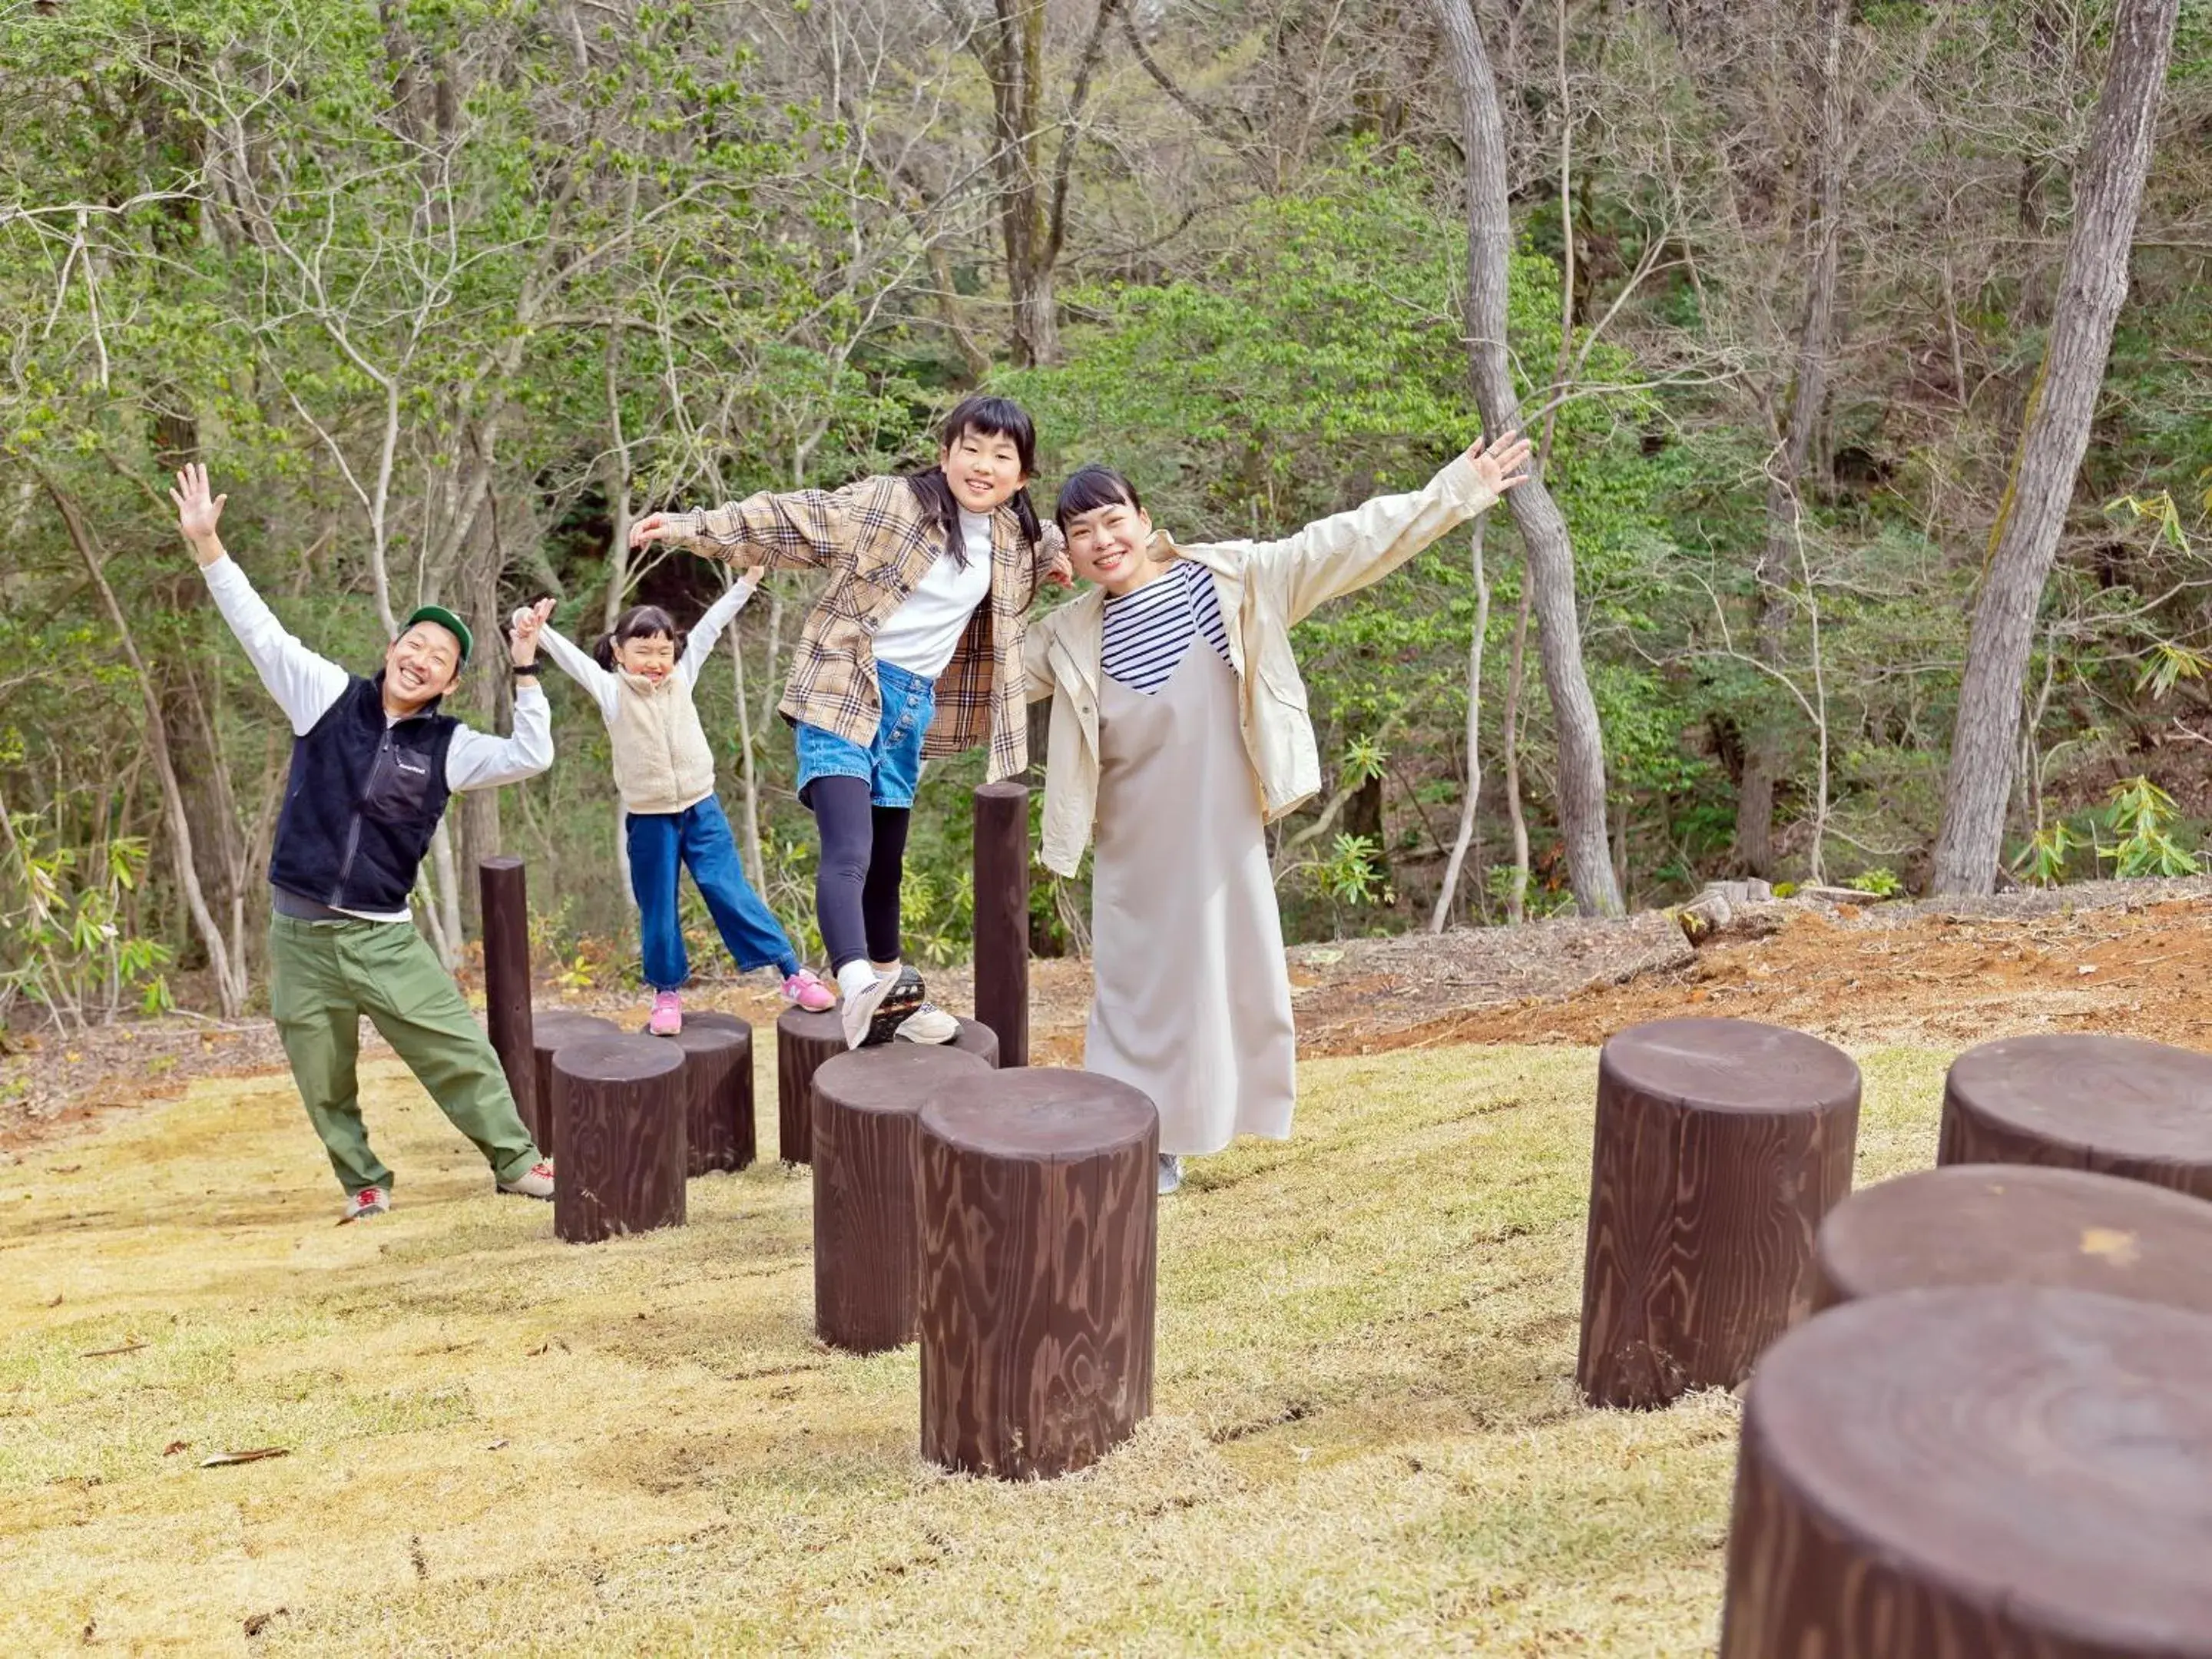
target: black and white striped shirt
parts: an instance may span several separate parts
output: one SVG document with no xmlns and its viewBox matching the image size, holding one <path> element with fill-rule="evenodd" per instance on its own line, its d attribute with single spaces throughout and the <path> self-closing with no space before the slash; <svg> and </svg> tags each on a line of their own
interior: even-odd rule
<svg viewBox="0 0 2212 1659">
<path fill-rule="evenodd" d="M 1148 696 L 1158 691 L 1180 664 L 1194 635 L 1202 634 L 1225 665 L 1231 663 L 1227 635 L 1209 569 L 1195 560 L 1177 560 L 1165 575 L 1130 593 L 1105 599 L 1102 665 L 1105 674 L 1124 687 Z"/>
</svg>

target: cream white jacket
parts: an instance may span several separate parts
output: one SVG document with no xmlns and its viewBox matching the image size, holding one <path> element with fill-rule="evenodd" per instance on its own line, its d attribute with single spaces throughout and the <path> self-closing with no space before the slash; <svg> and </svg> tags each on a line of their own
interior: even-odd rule
<svg viewBox="0 0 2212 1659">
<path fill-rule="evenodd" d="M 1321 790 L 1320 764 L 1304 688 L 1291 648 L 1290 629 L 1322 604 L 1378 580 L 1455 527 L 1489 508 L 1497 496 L 1464 454 L 1443 468 L 1419 492 L 1374 499 L 1357 509 L 1316 522 L 1284 539 L 1179 545 L 1156 533 L 1153 556 L 1193 558 L 1211 570 L 1240 691 L 1240 723 L 1264 817 L 1271 823 L 1297 809 Z M 1030 625 L 1023 658 L 1030 700 L 1054 699 L 1048 752 L 1042 855 L 1048 869 L 1073 877 L 1092 834 L 1099 779 L 1098 695 L 1102 674 L 1103 591 L 1095 588 Z"/>
</svg>

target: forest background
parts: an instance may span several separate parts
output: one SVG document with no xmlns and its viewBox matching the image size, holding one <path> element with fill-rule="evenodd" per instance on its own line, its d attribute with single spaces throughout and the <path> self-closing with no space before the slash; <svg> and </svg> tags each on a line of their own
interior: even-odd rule
<svg viewBox="0 0 2212 1659">
<path fill-rule="evenodd" d="M 1489 246 L 1505 297 L 1504 358 L 1566 533 L 1503 510 L 1297 632 L 1328 775 L 1322 797 L 1275 832 L 1279 888 L 1294 939 L 1665 902 L 1723 873 L 1915 889 L 2194 869 L 2212 791 L 2212 0 L 379 0 L 0 1 L 0 1014 L 65 1023 L 173 1004 L 234 1015 L 256 998 L 267 854 L 290 744 L 177 539 L 164 475 L 199 459 L 229 496 L 226 540 L 295 633 L 356 670 L 418 599 L 491 620 L 540 592 L 580 641 L 640 599 L 696 616 L 727 574 L 700 560 L 623 553 L 635 516 L 926 462 L 934 418 L 977 386 L 1020 397 L 1040 420 L 1042 500 L 1083 460 L 1121 465 L 1178 537 L 1267 536 L 1421 479 L 1483 429 L 1469 371 Z M 533 783 L 457 802 L 418 895 L 422 926 L 457 961 L 473 927 L 473 860 L 501 849 L 529 860 L 538 945 L 573 980 L 620 977 L 631 926 L 604 732 L 587 702 L 552 677 L 559 761 Z M 810 922 L 812 843 L 775 702 L 812 584 L 778 575 L 744 612 L 699 694 L 747 864 L 795 930 Z M 2022 435 L 2055 396 L 2099 99 L 2132 51 L 2150 81 L 2148 179 L 2102 273 L 2128 283 L 2108 356 L 2088 363 L 2087 455 L 2057 477 Z M 2031 559 L 2016 696 L 1977 729 L 2000 759 L 2003 842 L 1995 859 L 1940 860 L 1972 613 L 2038 486 L 2054 501 L 2047 579 Z M 908 862 L 910 948 L 931 961 L 964 955 L 971 757 L 932 769 Z M 1041 951 L 1083 948 L 1087 891 L 1038 873 L 1033 933 Z M 495 666 L 466 678 L 457 712 L 503 726 L 511 689 Z M 2144 70 L 2138 15 L 2164 10 L 2171 46 Z M 1510 239 L 1469 238 L 1499 177 Z"/>
</svg>

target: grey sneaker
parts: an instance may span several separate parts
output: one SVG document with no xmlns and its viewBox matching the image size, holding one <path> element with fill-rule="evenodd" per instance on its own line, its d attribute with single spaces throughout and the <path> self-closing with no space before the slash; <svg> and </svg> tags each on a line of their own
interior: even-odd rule
<svg viewBox="0 0 2212 1659">
<path fill-rule="evenodd" d="M 845 1000 L 840 1009 L 841 1022 L 849 1050 L 889 1042 L 902 1024 L 924 1005 L 924 989 L 919 975 L 911 967 L 903 967 L 897 974 L 880 976 L 866 991 Z"/>
<path fill-rule="evenodd" d="M 1158 1159 L 1158 1191 L 1160 1195 L 1171 1194 L 1178 1190 L 1182 1182 L 1182 1158 L 1176 1155 L 1160 1154 Z"/>
<path fill-rule="evenodd" d="M 350 1195 L 337 1224 L 344 1224 L 386 1214 L 390 1207 L 389 1195 L 381 1187 L 369 1186 Z"/>
<path fill-rule="evenodd" d="M 502 1194 L 550 1200 L 555 1192 L 555 1165 L 551 1159 L 542 1159 L 514 1181 L 497 1183 L 497 1190 Z"/>
<path fill-rule="evenodd" d="M 958 1019 L 927 1002 L 923 1002 L 896 1030 L 896 1036 L 898 1040 L 921 1044 L 939 1045 L 950 1042 L 958 1035 Z"/>
</svg>

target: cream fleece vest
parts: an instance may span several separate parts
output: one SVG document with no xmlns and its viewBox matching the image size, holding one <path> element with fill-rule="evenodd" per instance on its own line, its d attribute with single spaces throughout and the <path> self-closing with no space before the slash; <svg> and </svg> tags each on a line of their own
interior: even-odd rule
<svg viewBox="0 0 2212 1659">
<path fill-rule="evenodd" d="M 623 806 L 632 813 L 659 814 L 680 812 L 714 793 L 714 770 L 712 751 L 696 711 L 689 686 L 681 672 L 672 672 L 657 684 L 617 669 L 617 710 L 610 726 L 615 780 Z"/>
</svg>

